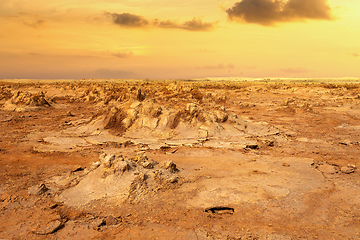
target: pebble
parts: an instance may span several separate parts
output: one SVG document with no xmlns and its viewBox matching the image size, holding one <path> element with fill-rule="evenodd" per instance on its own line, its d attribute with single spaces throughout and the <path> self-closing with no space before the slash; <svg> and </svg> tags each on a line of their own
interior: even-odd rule
<svg viewBox="0 0 360 240">
<path fill-rule="evenodd" d="M 349 165 L 347 166 L 345 166 L 341 167 L 341 172 L 346 174 L 350 174 L 355 172 L 355 168 Z"/>
</svg>

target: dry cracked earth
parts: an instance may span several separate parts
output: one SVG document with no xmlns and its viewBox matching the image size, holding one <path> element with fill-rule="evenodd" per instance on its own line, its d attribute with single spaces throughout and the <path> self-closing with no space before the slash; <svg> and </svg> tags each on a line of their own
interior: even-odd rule
<svg viewBox="0 0 360 240">
<path fill-rule="evenodd" d="M 0 239 L 7 239 L 265 239 L 360 239 L 360 159 L 360 82 L 279 81 L 240 82 L 120 80 L 26 81 L 2 80 L 0 87 Z"/>
</svg>

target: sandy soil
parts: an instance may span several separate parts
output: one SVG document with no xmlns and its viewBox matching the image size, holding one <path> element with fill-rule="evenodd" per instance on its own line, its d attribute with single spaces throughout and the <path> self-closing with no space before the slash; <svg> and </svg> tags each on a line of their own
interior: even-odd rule
<svg viewBox="0 0 360 240">
<path fill-rule="evenodd" d="M 1 81 L 0 89 L 0 239 L 244 239 L 360 239 L 360 184 L 359 180 L 360 128 L 360 83 L 282 82 L 138 81 L 84 81 Z"/>
</svg>

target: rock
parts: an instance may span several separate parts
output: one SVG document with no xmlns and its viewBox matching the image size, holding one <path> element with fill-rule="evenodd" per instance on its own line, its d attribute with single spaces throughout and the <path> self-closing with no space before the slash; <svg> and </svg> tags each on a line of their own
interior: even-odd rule
<svg viewBox="0 0 360 240">
<path fill-rule="evenodd" d="M 199 107 L 195 104 L 193 103 L 189 103 L 185 106 L 187 107 L 185 108 L 188 113 L 192 116 L 196 114 L 199 110 Z"/>
<path fill-rule="evenodd" d="M 14 117 L 12 116 L 6 115 L 8 116 L 0 116 L 0 122 L 11 122 L 9 121 L 13 120 Z"/>
<path fill-rule="evenodd" d="M 323 164 L 318 166 L 318 170 L 322 172 L 323 173 L 330 174 L 334 174 L 338 172 L 338 168 L 337 170 L 336 166 L 331 165 L 326 163 Z"/>
<path fill-rule="evenodd" d="M 119 161 L 115 163 L 114 166 L 115 172 L 122 172 L 122 173 L 130 170 L 131 168 L 130 164 L 126 161 Z"/>
<path fill-rule="evenodd" d="M 104 218 L 105 225 L 109 226 L 112 225 L 117 225 L 119 221 L 118 220 L 118 219 L 114 217 L 111 215 Z"/>
<path fill-rule="evenodd" d="M 142 166 L 147 169 L 151 169 L 155 167 L 154 166 L 152 162 L 150 161 L 144 161 L 143 163 L 142 161 Z"/>
<path fill-rule="evenodd" d="M 216 115 L 216 119 L 217 121 L 216 122 L 222 123 L 228 120 L 228 114 L 224 111 L 220 111 L 216 110 L 215 112 L 214 110 L 215 117 Z"/>
<path fill-rule="evenodd" d="M 90 167 L 90 171 L 97 169 L 101 164 L 101 163 L 102 162 L 98 161 L 93 163 L 92 164 Z"/>
<path fill-rule="evenodd" d="M 105 154 L 105 153 L 100 155 L 99 159 L 101 163 L 105 168 L 109 168 L 111 167 L 113 162 L 115 159 L 115 155 L 111 154 Z"/>
<path fill-rule="evenodd" d="M 137 154 L 137 155 L 131 158 L 131 160 L 137 163 L 145 162 L 145 161 L 149 159 L 147 157 L 144 153 L 140 152 L 138 153 Z"/>
<path fill-rule="evenodd" d="M 60 229 L 63 225 L 64 224 L 60 221 L 58 219 L 47 224 L 46 226 L 40 227 L 40 229 L 36 231 L 34 231 L 35 234 L 42 235 L 48 235 L 54 233 Z"/>
<path fill-rule="evenodd" d="M 49 102 L 48 102 L 44 93 L 43 92 L 37 93 L 24 92 L 18 91 L 13 96 L 9 101 L 13 104 L 17 105 L 36 106 L 40 106 L 47 107 L 51 106 Z"/>
<path fill-rule="evenodd" d="M 353 142 L 351 140 L 347 139 L 340 141 L 339 144 L 347 146 L 353 145 Z"/>
<path fill-rule="evenodd" d="M 258 144 L 254 143 L 248 143 L 250 144 L 246 144 L 246 148 L 249 149 L 259 149 L 259 148 Z"/>
<path fill-rule="evenodd" d="M 346 174 L 350 174 L 355 172 L 355 168 L 357 168 L 351 165 L 348 165 L 346 166 L 341 167 L 341 172 Z"/>
<path fill-rule="evenodd" d="M 168 161 L 163 162 L 160 167 L 164 169 L 168 170 L 172 173 L 179 171 L 177 168 L 175 163 L 170 160 L 166 160 Z"/>
<path fill-rule="evenodd" d="M 46 193 L 49 190 L 44 183 L 41 183 L 41 184 L 37 186 L 32 187 L 27 191 L 31 194 L 38 195 L 42 195 Z"/>
<path fill-rule="evenodd" d="M 37 195 L 41 195 L 48 191 L 49 190 L 44 183 L 43 183 L 39 185 L 39 189 L 38 190 Z"/>
<path fill-rule="evenodd" d="M 104 220 L 105 219 L 96 218 L 98 219 L 96 219 L 92 222 L 91 223 L 89 226 L 91 228 L 95 230 L 99 230 L 100 227 L 105 225 L 106 224 Z"/>
<path fill-rule="evenodd" d="M 204 210 L 204 212 L 216 214 L 233 214 L 234 212 L 234 208 L 230 207 L 218 206 L 214 207 L 212 207 L 206 208 Z"/>
<path fill-rule="evenodd" d="M 290 164 L 288 163 L 282 163 L 282 166 L 286 167 L 290 167 Z"/>
<path fill-rule="evenodd" d="M 142 101 L 145 100 L 145 95 L 146 94 L 142 93 L 141 89 L 138 89 L 136 98 L 138 101 Z"/>
<path fill-rule="evenodd" d="M 172 176 L 174 177 L 170 177 L 168 180 L 169 183 L 177 183 L 178 181 L 178 177 L 176 176 Z"/>
<path fill-rule="evenodd" d="M 75 172 L 82 171 L 86 168 L 80 165 L 76 165 L 72 167 L 71 168 L 71 172 Z"/>
</svg>

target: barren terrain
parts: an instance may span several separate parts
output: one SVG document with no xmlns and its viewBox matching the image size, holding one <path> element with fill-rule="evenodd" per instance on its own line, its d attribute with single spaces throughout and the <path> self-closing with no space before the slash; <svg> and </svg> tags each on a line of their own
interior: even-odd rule
<svg viewBox="0 0 360 240">
<path fill-rule="evenodd" d="M 360 159 L 360 84 L 356 82 L 285 81 L 269 81 L 247 82 L 118 80 L 40 81 L 19 81 L 2 80 L 0 87 L 0 239 L 7 239 L 268 239 L 360 239 Z"/>
</svg>

